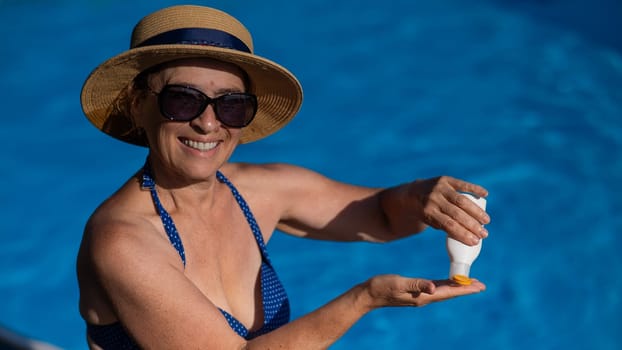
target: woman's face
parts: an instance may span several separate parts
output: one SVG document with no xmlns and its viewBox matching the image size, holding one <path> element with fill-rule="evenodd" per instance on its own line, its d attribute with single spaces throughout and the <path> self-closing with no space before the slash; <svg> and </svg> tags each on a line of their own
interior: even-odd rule
<svg viewBox="0 0 622 350">
<path fill-rule="evenodd" d="M 190 121 L 170 121 L 162 116 L 159 109 L 157 94 L 167 85 L 171 84 L 189 86 L 202 92 L 210 98 L 216 98 L 230 92 L 245 92 L 243 72 L 235 66 L 217 61 L 201 59 L 189 59 L 168 64 L 162 69 L 150 75 L 147 80 L 148 87 L 155 93 L 147 93 L 135 105 L 133 112 L 137 124 L 144 129 L 149 143 L 152 165 L 162 171 L 191 179 L 203 179 L 214 174 L 229 158 L 239 143 L 243 130 L 239 128 L 229 128 L 217 120 L 212 103 L 198 117 Z"/>
</svg>

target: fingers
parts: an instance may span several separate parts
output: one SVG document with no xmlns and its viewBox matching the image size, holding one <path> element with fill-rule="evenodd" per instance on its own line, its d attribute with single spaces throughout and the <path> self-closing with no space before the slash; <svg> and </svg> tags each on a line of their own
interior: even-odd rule
<svg viewBox="0 0 622 350">
<path fill-rule="evenodd" d="M 490 218 L 487 214 L 484 209 L 480 208 L 475 202 L 467 197 L 468 193 L 460 192 L 456 192 L 448 195 L 448 200 L 452 202 L 456 206 L 460 208 L 470 216 L 470 217 L 475 219 L 480 226 L 490 223 Z"/>
<path fill-rule="evenodd" d="M 421 295 L 421 304 L 423 305 L 434 302 L 442 301 L 453 298 L 479 293 L 485 290 L 486 288 L 484 284 L 473 278 L 471 285 L 460 285 L 450 280 L 434 281 L 436 288 L 436 292 L 431 295 Z"/>
<path fill-rule="evenodd" d="M 448 235 L 466 244 L 473 245 L 477 244 L 479 240 L 488 237 L 488 231 L 482 226 L 490 222 L 490 218 L 487 213 L 472 201 L 459 192 L 469 192 L 477 196 L 486 196 L 488 193 L 483 187 L 450 177 L 443 176 L 432 180 L 434 183 L 430 191 L 425 205 L 423 209 L 426 223 L 435 228 L 440 229 L 448 233 Z"/>
<path fill-rule="evenodd" d="M 410 278 L 410 286 L 406 288 L 409 293 L 423 293 L 431 295 L 436 293 L 439 287 L 441 291 L 445 288 L 451 288 L 456 295 L 469 294 L 479 292 L 485 290 L 486 286 L 477 279 L 471 278 L 471 285 L 461 285 L 450 279 L 440 280 L 431 280 L 416 278 Z"/>
<path fill-rule="evenodd" d="M 488 197 L 488 191 L 481 186 L 458 179 L 450 177 L 447 177 L 447 180 L 454 189 L 455 191 L 462 192 L 466 192 L 471 193 L 479 197 Z"/>
<path fill-rule="evenodd" d="M 469 285 L 461 285 L 456 283 L 451 280 L 438 280 L 434 281 L 419 279 L 413 279 L 413 290 L 411 293 L 412 300 L 410 301 L 413 306 L 423 306 L 435 302 L 442 301 L 456 297 L 479 293 L 485 290 L 485 285 L 476 279 L 472 279 L 472 283 Z"/>
<path fill-rule="evenodd" d="M 431 280 L 416 278 L 409 278 L 396 275 L 381 275 L 371 278 L 365 285 L 368 290 L 368 295 L 372 297 L 371 308 L 394 306 L 423 306 L 430 303 L 444 300 L 464 295 L 473 294 L 485 290 L 485 285 L 473 278 L 472 284 L 467 286 L 458 284 L 450 280 Z"/>
<path fill-rule="evenodd" d="M 467 197 L 459 193 L 453 193 L 448 198 L 448 202 L 440 208 L 441 212 L 445 215 L 445 229 L 448 234 L 453 237 L 461 238 L 468 244 L 477 244 L 479 240 L 488 237 L 488 231 L 482 226 L 490 222 L 490 218 L 485 211 Z"/>
<path fill-rule="evenodd" d="M 470 278 L 472 284 L 464 286 L 458 283 L 451 279 L 437 280 L 432 281 L 437 288 L 450 287 L 454 288 L 469 287 L 465 289 L 478 292 L 479 291 L 483 291 L 487 288 L 483 283 L 478 280 L 474 278 Z"/>
<path fill-rule="evenodd" d="M 449 236 L 459 240 L 466 244 L 473 245 L 478 244 L 481 238 L 485 238 L 489 235 L 486 229 L 475 219 L 464 210 L 453 204 L 447 202 L 436 207 L 426 208 L 424 210 L 427 223 L 433 227 L 445 231 Z"/>
</svg>

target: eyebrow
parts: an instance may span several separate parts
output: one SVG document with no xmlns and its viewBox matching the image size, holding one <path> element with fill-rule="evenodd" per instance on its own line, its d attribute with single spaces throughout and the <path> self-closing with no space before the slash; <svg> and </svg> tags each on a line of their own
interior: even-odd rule
<svg viewBox="0 0 622 350">
<path fill-rule="evenodd" d="M 246 91 L 243 87 L 242 89 L 231 87 L 224 87 L 213 91 L 212 93 L 216 96 L 219 96 L 230 93 L 242 93 Z M 170 85 L 168 84 L 187 86 L 200 91 L 205 94 L 209 96 L 206 92 L 198 86 L 194 84 L 186 82 L 170 82 L 170 81 L 164 85 Z"/>
<path fill-rule="evenodd" d="M 215 91 L 215 93 L 219 95 L 230 93 L 237 93 L 244 92 L 244 89 L 232 88 L 222 88 Z"/>
</svg>

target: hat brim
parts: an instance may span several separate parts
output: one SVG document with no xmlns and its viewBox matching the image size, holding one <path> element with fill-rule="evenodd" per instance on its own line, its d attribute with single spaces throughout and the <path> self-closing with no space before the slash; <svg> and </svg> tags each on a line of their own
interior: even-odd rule
<svg viewBox="0 0 622 350">
<path fill-rule="evenodd" d="M 208 46 L 186 45 L 160 45 L 131 49 L 104 62 L 92 72 L 84 83 L 81 94 L 81 100 L 83 112 L 94 126 L 111 136 L 128 143 L 147 147 L 145 140 L 133 127 L 129 116 L 115 116 L 113 107 L 120 95 L 139 73 L 147 69 L 166 62 L 188 58 L 208 58 L 235 64 L 246 72 L 251 83 L 250 91 L 258 97 L 258 109 L 255 117 L 251 123 L 243 129 L 240 143 L 249 143 L 273 134 L 284 126 L 296 115 L 302 103 L 302 88 L 295 76 L 277 63 L 256 55 L 230 49 Z"/>
</svg>

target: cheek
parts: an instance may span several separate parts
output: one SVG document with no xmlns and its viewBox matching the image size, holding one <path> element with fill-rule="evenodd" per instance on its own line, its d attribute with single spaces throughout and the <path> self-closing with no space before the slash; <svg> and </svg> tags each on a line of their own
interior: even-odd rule
<svg viewBox="0 0 622 350">
<path fill-rule="evenodd" d="M 235 145 L 239 145 L 240 143 L 241 138 L 244 133 L 245 129 L 243 128 L 241 129 L 229 129 L 229 132 L 231 136 L 231 139 Z"/>
</svg>

